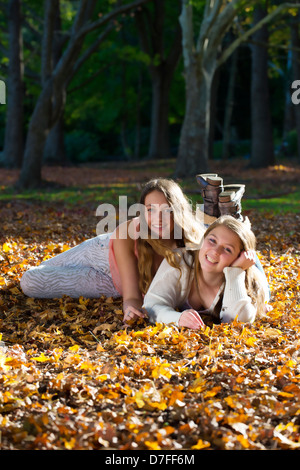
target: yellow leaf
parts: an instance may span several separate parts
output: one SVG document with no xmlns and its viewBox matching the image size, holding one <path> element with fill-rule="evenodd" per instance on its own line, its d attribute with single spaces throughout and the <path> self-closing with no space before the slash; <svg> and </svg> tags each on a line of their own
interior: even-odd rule
<svg viewBox="0 0 300 470">
<path fill-rule="evenodd" d="M 201 439 L 199 439 L 197 443 L 196 445 L 195 443 L 195 445 L 191 447 L 191 449 L 195 449 L 198 450 L 210 447 L 210 443 L 208 441 L 204 441 Z"/>
<path fill-rule="evenodd" d="M 257 339 L 253 337 L 250 337 L 246 339 L 245 344 L 250 347 L 254 346 L 256 341 L 258 341 Z"/>
<path fill-rule="evenodd" d="M 34 360 L 38 362 L 47 362 L 52 360 L 52 358 L 44 355 L 43 351 L 40 356 L 36 357 L 33 357 L 32 360 Z"/>
<path fill-rule="evenodd" d="M 206 382 L 202 377 L 198 377 L 200 378 L 195 379 L 191 385 L 189 389 L 190 392 L 199 393 L 205 390 L 206 386 Z"/>
<path fill-rule="evenodd" d="M 0 370 L 1 368 L 4 372 L 9 370 L 9 366 L 6 365 L 7 358 L 6 355 L 0 352 Z"/>
<path fill-rule="evenodd" d="M 135 401 L 138 407 L 138 408 L 142 408 L 145 404 L 144 400 L 143 399 L 143 393 L 141 392 L 137 392 L 135 396 Z"/>
<path fill-rule="evenodd" d="M 149 405 L 160 410 L 165 410 L 167 408 L 167 404 L 164 402 L 149 402 Z"/>
<path fill-rule="evenodd" d="M 2 246 L 2 250 L 6 253 L 8 253 L 11 249 L 11 245 L 5 242 Z"/>
<path fill-rule="evenodd" d="M 165 363 L 161 364 L 152 371 L 152 377 L 156 378 L 162 375 L 168 378 L 170 378 L 172 375 L 168 369 L 170 365 L 169 363 Z"/>
<path fill-rule="evenodd" d="M 161 448 L 158 443 L 159 442 L 151 441 L 145 441 L 145 445 L 150 449 L 153 450 L 160 450 Z"/>
<path fill-rule="evenodd" d="M 13 293 L 15 295 L 19 295 L 21 293 L 19 289 L 16 287 L 9 289 L 11 293 Z"/>
<path fill-rule="evenodd" d="M 184 394 L 182 392 L 175 390 L 174 390 L 171 395 L 169 401 L 168 406 L 173 406 L 175 404 L 180 404 L 184 398 Z"/>
<path fill-rule="evenodd" d="M 211 389 L 211 390 L 206 392 L 204 396 L 204 398 L 209 398 L 214 396 L 221 390 L 221 386 L 216 386 Z"/>
<path fill-rule="evenodd" d="M 108 376 L 107 374 L 102 374 L 98 376 L 97 375 L 96 379 L 103 381 L 107 380 Z"/>
<path fill-rule="evenodd" d="M 249 442 L 244 436 L 240 435 L 239 435 L 238 434 L 237 439 L 241 444 L 244 448 L 249 448 L 250 446 Z"/>
<path fill-rule="evenodd" d="M 66 439 L 63 439 L 65 447 L 68 450 L 72 450 L 74 447 L 76 443 L 76 442 L 75 438 L 71 438 L 68 442 Z"/>
<path fill-rule="evenodd" d="M 70 246 L 69 246 L 65 244 L 63 244 L 62 248 L 62 252 L 64 252 L 70 249 Z"/>
<path fill-rule="evenodd" d="M 158 434 L 163 437 L 168 436 L 166 435 L 172 434 L 175 430 L 176 429 L 172 426 L 166 426 L 163 428 L 158 430 Z"/>
</svg>

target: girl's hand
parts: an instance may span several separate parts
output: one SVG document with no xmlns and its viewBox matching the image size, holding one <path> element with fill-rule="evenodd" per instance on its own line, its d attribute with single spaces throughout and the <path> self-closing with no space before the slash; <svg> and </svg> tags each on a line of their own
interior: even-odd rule
<svg viewBox="0 0 300 470">
<path fill-rule="evenodd" d="M 205 325 L 199 314 L 193 309 L 189 309 L 184 311 L 183 311 L 180 317 L 178 322 L 179 326 L 182 326 L 187 327 L 193 329 L 200 329 L 204 328 Z"/>
<path fill-rule="evenodd" d="M 138 309 L 132 306 L 127 306 L 124 313 L 123 322 L 126 323 L 130 321 L 135 320 L 139 317 L 140 318 L 147 318 L 147 311 L 144 309 Z"/>
<path fill-rule="evenodd" d="M 255 261 L 256 257 L 255 250 L 249 250 L 247 251 L 242 251 L 239 256 L 231 265 L 231 267 L 239 267 L 244 270 L 245 270 L 254 265 L 255 265 Z"/>
</svg>

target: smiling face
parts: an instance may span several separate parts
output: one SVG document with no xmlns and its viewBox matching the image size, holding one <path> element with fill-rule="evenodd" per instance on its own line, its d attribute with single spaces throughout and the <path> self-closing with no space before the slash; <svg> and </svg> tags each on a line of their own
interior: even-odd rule
<svg viewBox="0 0 300 470">
<path fill-rule="evenodd" d="M 169 239 L 172 235 L 174 228 L 174 222 L 172 213 L 172 209 L 168 203 L 164 195 L 161 191 L 154 190 L 145 197 L 145 219 L 152 234 L 153 234 L 159 238 Z"/>
<path fill-rule="evenodd" d="M 230 266 L 239 255 L 242 248 L 240 239 L 238 235 L 224 225 L 220 225 L 211 230 L 204 239 L 203 244 L 199 252 L 199 260 L 202 271 L 209 272 L 221 273 L 225 267 Z"/>
</svg>

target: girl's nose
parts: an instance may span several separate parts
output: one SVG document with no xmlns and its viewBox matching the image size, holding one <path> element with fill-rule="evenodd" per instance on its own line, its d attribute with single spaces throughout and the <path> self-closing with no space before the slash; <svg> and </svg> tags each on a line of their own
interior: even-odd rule
<svg viewBox="0 0 300 470">
<path fill-rule="evenodd" d="M 218 245 L 214 247 L 214 251 L 219 255 L 220 255 L 222 251 L 222 247 Z"/>
</svg>

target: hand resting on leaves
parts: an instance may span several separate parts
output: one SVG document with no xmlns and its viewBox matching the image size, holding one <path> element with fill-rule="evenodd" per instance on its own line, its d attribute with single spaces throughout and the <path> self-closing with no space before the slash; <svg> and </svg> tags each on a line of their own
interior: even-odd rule
<svg viewBox="0 0 300 470">
<path fill-rule="evenodd" d="M 193 329 L 199 329 L 204 328 L 205 325 L 197 311 L 193 309 L 188 309 L 184 311 L 183 311 L 179 319 L 178 325 L 180 326 L 187 327 Z"/>
</svg>

